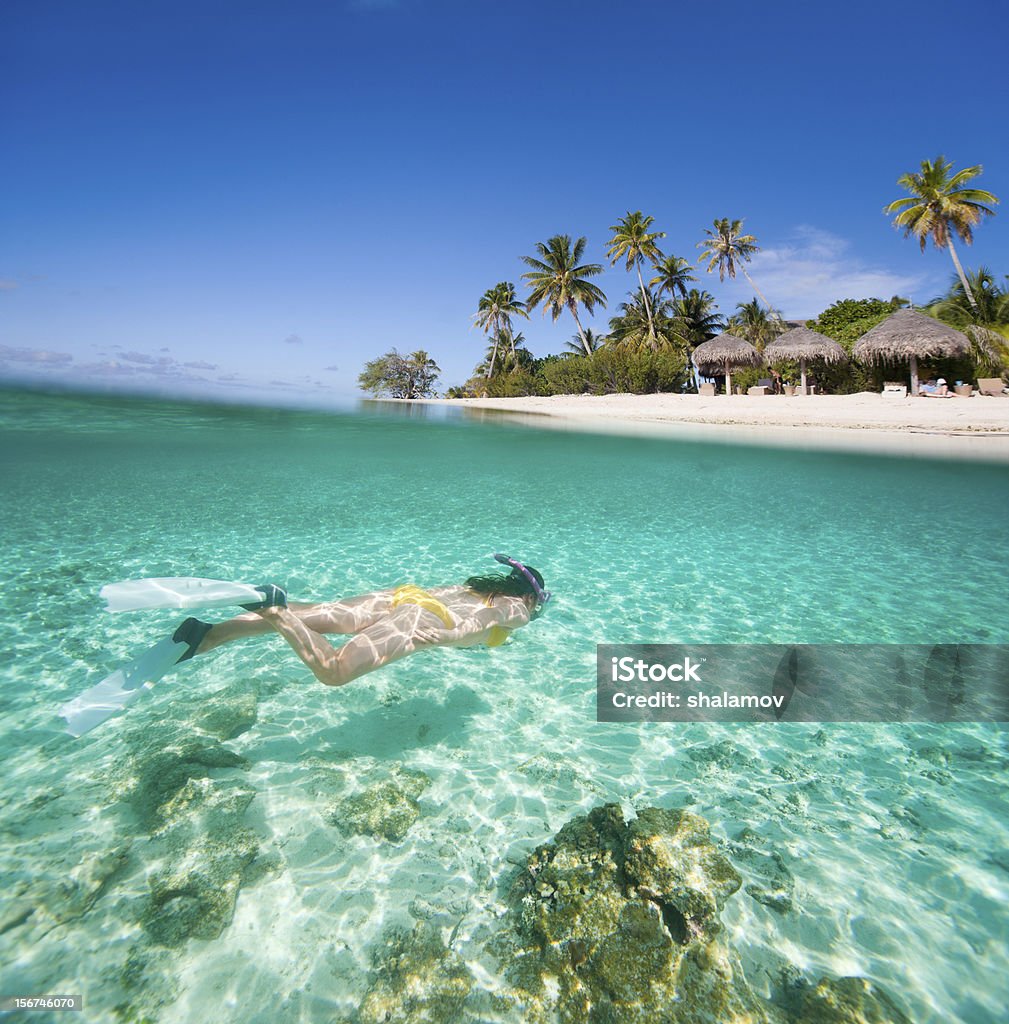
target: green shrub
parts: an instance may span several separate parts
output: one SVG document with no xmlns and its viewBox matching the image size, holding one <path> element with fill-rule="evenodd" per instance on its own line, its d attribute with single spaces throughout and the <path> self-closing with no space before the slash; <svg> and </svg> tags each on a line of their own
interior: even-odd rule
<svg viewBox="0 0 1009 1024">
<path fill-rule="evenodd" d="M 567 357 L 546 357 L 542 371 L 542 375 L 549 394 L 582 394 L 589 388 L 590 376 L 590 357 L 574 355 Z"/>
</svg>

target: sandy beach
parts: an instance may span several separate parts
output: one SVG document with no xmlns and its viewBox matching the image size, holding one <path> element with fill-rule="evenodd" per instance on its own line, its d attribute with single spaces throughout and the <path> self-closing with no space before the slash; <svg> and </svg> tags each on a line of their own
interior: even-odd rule
<svg viewBox="0 0 1009 1024">
<path fill-rule="evenodd" d="M 489 399 L 431 399 L 426 402 L 463 409 L 474 416 L 490 415 L 550 428 L 637 434 L 775 446 L 981 460 L 1009 463 L 1009 397 L 982 397 L 941 399 L 884 397 L 878 394 L 865 393 L 841 396 L 705 396 L 672 394 L 532 397 Z"/>
</svg>

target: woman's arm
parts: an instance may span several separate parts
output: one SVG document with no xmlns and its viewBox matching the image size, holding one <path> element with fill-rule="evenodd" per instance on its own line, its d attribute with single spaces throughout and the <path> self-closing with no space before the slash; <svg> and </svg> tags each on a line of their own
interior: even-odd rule
<svg viewBox="0 0 1009 1024">
<path fill-rule="evenodd" d="M 419 626 L 415 637 L 425 646 L 464 646 L 477 645 L 482 642 L 481 636 L 493 627 L 498 626 L 511 630 L 527 624 L 531 618 L 528 609 L 522 604 L 518 613 L 508 617 L 500 607 L 480 608 L 471 615 L 459 621 L 456 626 L 450 629 L 440 628 L 424 624 Z M 464 643 L 469 640 L 471 644 Z"/>
</svg>

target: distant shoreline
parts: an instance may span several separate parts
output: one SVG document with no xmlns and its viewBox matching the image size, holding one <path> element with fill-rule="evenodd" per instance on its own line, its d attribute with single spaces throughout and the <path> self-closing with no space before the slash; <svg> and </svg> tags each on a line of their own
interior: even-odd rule
<svg viewBox="0 0 1009 1024">
<path fill-rule="evenodd" d="M 415 400 L 409 404 L 434 404 L 457 408 L 472 416 L 490 416 L 552 429 L 642 435 L 767 446 L 975 460 L 1009 464 L 1009 397 L 934 398 L 886 398 L 879 394 L 865 393 L 839 396 L 708 396 L 671 394 Z"/>
</svg>

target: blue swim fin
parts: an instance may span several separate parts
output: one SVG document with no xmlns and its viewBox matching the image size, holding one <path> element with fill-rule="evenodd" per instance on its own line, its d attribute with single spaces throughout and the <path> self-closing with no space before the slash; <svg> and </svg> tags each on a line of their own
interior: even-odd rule
<svg viewBox="0 0 1009 1024">
<path fill-rule="evenodd" d="M 115 671 L 99 683 L 82 693 L 62 707 L 58 713 L 67 721 L 67 731 L 75 737 L 79 737 L 124 709 L 169 672 L 190 650 L 191 644 L 168 635 L 134 662 Z"/>
</svg>

